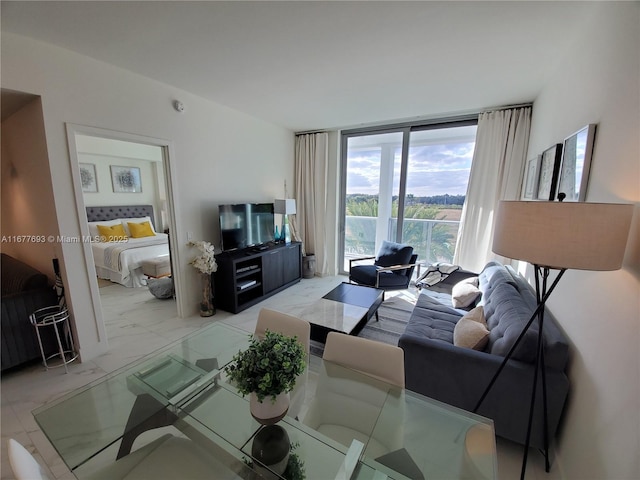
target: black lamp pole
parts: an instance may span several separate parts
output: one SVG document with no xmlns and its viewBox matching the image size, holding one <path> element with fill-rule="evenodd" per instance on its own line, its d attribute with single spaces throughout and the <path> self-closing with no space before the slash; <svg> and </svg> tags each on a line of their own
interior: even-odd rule
<svg viewBox="0 0 640 480">
<path fill-rule="evenodd" d="M 542 379 L 544 430 L 544 446 L 545 470 L 549 473 L 550 467 L 548 449 L 549 445 L 548 438 L 547 399 L 546 381 L 544 357 L 543 327 L 544 317 L 544 308 L 547 300 L 567 269 L 561 267 L 557 276 L 547 290 L 547 281 L 552 267 L 540 266 L 534 263 L 536 288 L 537 306 L 529 320 L 500 365 L 472 412 L 476 413 L 520 342 L 537 317 L 539 322 L 538 329 L 538 340 L 536 352 L 535 366 L 525 447 L 520 480 L 524 480 L 532 427 L 538 376 L 540 371 Z"/>
</svg>

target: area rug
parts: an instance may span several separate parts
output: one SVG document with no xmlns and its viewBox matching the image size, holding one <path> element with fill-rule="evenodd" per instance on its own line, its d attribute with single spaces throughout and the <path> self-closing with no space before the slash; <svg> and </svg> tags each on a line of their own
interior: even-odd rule
<svg viewBox="0 0 640 480">
<path fill-rule="evenodd" d="M 402 298 L 394 297 L 387 298 L 378 309 L 378 322 L 374 315 L 364 327 L 357 336 L 374 340 L 393 345 L 397 345 L 399 338 L 404 331 L 414 307 L 414 304 Z M 324 344 L 312 340 L 310 346 L 311 354 L 321 356 L 324 350 Z"/>
</svg>

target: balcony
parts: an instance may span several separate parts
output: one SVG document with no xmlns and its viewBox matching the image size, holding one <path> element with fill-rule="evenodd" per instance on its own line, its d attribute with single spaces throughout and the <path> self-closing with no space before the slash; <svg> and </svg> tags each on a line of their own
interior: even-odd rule
<svg viewBox="0 0 640 480">
<path fill-rule="evenodd" d="M 403 242 L 412 246 L 420 262 L 428 264 L 436 262 L 452 263 L 457 239 L 460 221 L 454 220 L 414 219 L 404 219 L 403 226 Z M 345 237 L 344 270 L 349 271 L 349 259 L 365 256 L 371 256 L 376 255 L 375 242 L 377 217 L 347 216 L 345 220 Z M 388 241 L 395 241 L 397 218 L 388 218 Z"/>
</svg>

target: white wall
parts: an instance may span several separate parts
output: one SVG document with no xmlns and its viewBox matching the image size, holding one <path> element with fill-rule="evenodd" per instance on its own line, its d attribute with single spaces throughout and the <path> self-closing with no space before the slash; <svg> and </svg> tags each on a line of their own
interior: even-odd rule
<svg viewBox="0 0 640 480">
<path fill-rule="evenodd" d="M 598 123 L 587 202 L 632 203 L 636 205 L 633 225 L 622 270 L 614 272 L 588 272 L 568 271 L 549 300 L 550 308 L 568 335 L 573 345 L 570 369 L 571 391 L 557 447 L 558 457 L 549 478 L 590 479 L 640 479 L 640 277 L 638 211 L 640 196 L 640 49 L 640 4 L 636 2 L 603 3 L 566 59 L 550 79 L 535 101 L 528 159 L 589 123 Z"/>
<path fill-rule="evenodd" d="M 293 163 L 294 137 L 291 131 L 216 104 L 175 88 L 86 57 L 23 37 L 2 32 L 2 87 L 41 95 L 51 175 L 60 230 L 64 235 L 79 236 L 81 231 L 75 200 L 65 128 L 67 122 L 169 140 L 171 144 L 171 169 L 176 209 L 177 280 L 185 289 L 186 314 L 197 312 L 199 289 L 197 271 L 187 264 L 193 254 L 186 245 L 186 231 L 193 232 L 193 238 L 208 240 L 218 244 L 217 204 L 251 201 L 272 201 L 283 194 L 284 180 L 293 185 Z M 107 344 L 90 301 L 90 281 L 84 261 L 82 244 L 61 244 L 62 257 L 66 265 L 66 283 L 74 312 L 82 359 L 87 360 L 107 350 Z M 177 113 L 171 104 L 177 98 L 187 106 L 184 113 Z"/>
<path fill-rule="evenodd" d="M 94 165 L 96 174 L 97 192 L 83 192 L 85 206 L 129 205 L 134 204 L 149 204 L 153 206 L 155 216 L 153 223 L 156 230 L 161 232 L 170 227 L 167 199 L 166 176 L 164 171 L 163 152 L 162 147 L 112 139 L 76 134 L 75 139 L 78 161 L 82 163 L 89 163 Z M 111 166 L 120 166 L 132 166 L 140 168 L 141 174 L 142 192 L 131 193 L 114 193 Z"/>
<path fill-rule="evenodd" d="M 2 224 L 1 233 L 4 238 L 1 247 L 3 252 L 23 261 L 54 279 L 52 259 L 60 255 L 57 246 L 49 241 L 41 242 L 41 239 L 59 235 L 56 214 L 52 201 L 53 197 L 52 184 L 48 167 L 47 147 L 45 140 L 42 106 L 39 98 L 36 98 L 21 109 L 2 122 L 1 212 Z M 25 240 L 18 242 L 18 237 Z"/>
<path fill-rule="evenodd" d="M 98 192 L 83 192 L 85 206 L 130 205 L 140 205 L 147 204 L 154 205 L 154 210 L 158 212 L 158 207 L 155 203 L 157 195 L 155 167 L 153 168 L 152 162 L 132 158 L 110 157 L 102 155 L 88 154 L 78 152 L 79 162 L 95 165 L 98 188 Z M 140 172 L 142 191 L 137 193 L 114 193 L 110 166 L 123 166 L 140 168 Z M 161 159 L 162 152 L 160 147 L 155 147 Z"/>
</svg>

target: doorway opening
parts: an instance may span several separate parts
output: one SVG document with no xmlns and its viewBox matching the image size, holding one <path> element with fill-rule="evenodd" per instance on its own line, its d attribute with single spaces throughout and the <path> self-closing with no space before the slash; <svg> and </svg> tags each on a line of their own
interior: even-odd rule
<svg viewBox="0 0 640 480">
<path fill-rule="evenodd" d="M 126 133 L 75 125 L 66 125 L 76 200 L 83 236 L 87 240 L 83 245 L 96 318 L 105 325 L 135 312 L 136 323 L 160 317 L 174 318 L 181 316 L 181 288 L 173 265 L 178 265 L 176 248 L 170 240 L 175 228 L 174 200 L 172 194 L 170 159 L 170 142 Z M 150 286 L 157 285 L 162 281 L 161 296 L 156 296 L 157 287 L 152 294 Z"/>
</svg>

